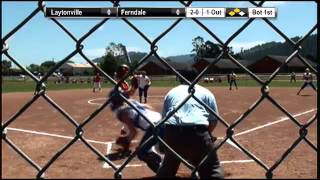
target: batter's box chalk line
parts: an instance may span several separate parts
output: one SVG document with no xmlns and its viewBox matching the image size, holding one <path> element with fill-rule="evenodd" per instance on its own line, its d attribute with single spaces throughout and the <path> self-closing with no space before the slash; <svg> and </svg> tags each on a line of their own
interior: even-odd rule
<svg viewBox="0 0 320 180">
<path fill-rule="evenodd" d="M 226 161 L 222 161 L 219 163 L 224 164 L 240 163 L 250 163 L 255 161 L 253 160 L 250 159 L 246 160 L 236 160 Z M 143 163 L 144 164 L 130 164 L 130 163 L 125 167 L 142 167 L 147 165 Z M 112 167 L 108 164 L 109 163 L 104 162 L 102 168 L 108 169 Z M 121 165 L 116 165 L 117 168 L 121 167 Z"/>
<path fill-rule="evenodd" d="M 100 106 L 104 103 L 99 103 L 99 101 L 102 102 L 100 101 L 104 101 L 108 98 L 102 97 L 101 98 L 97 98 L 89 99 L 87 102 L 89 103 L 87 104 Z M 164 96 L 148 96 L 148 98 L 160 98 L 164 99 Z M 159 102 L 149 102 L 146 104 L 163 104 L 163 102 L 161 101 Z M 132 96 L 135 98 L 139 98 L 139 96 Z"/>
<path fill-rule="evenodd" d="M 55 134 L 37 131 L 22 129 L 10 127 L 6 127 L 8 128 L 5 128 L 5 131 L 9 130 L 10 131 L 14 131 L 18 132 L 27 133 L 45 136 L 60 138 L 65 139 L 74 139 L 74 137 Z M 290 119 L 289 117 L 283 117 L 278 120 L 250 129 L 241 132 L 234 135 L 234 137 L 235 137 L 249 133 L 269 126 L 286 121 Z M 107 145 L 107 154 L 111 153 L 112 145 L 116 141 L 110 141 L 106 142 L 88 139 L 87 141 L 91 143 Z M 221 161 L 222 164 L 235 163 L 246 163 L 253 162 L 253 160 L 232 160 L 230 161 Z M 293 117 L 296 117 L 304 115 L 312 112 L 317 110 L 317 108 L 315 108 L 300 113 L 294 114 Z M 128 164 L 127 167 L 139 167 L 144 166 L 144 164 Z M 241 151 L 232 141 L 228 140 L 226 142 L 235 148 Z M 103 162 L 103 168 L 110 168 L 110 166 L 105 162 Z M 136 143 L 139 141 L 135 140 L 132 142 Z M 218 139 L 223 139 L 223 137 L 218 137 Z M 117 165 L 118 168 L 121 165 Z"/>
<path fill-rule="evenodd" d="M 244 160 L 235 160 L 225 161 L 221 161 L 221 164 L 240 163 L 247 163 L 254 162 L 254 160 L 248 159 Z M 107 145 L 106 150 L 107 148 L 106 155 L 113 153 L 112 152 L 112 146 L 113 142 L 107 142 L 106 147 Z M 145 163 L 140 163 L 142 164 L 136 163 L 130 163 L 125 167 L 139 167 L 146 166 Z M 241 149 L 235 145 L 232 141 L 228 140 L 227 141 L 228 145 L 229 144 L 238 150 L 241 151 Z M 103 162 L 102 164 L 102 168 L 108 169 L 112 167 L 106 162 Z M 133 143 L 137 143 L 139 141 L 135 140 L 134 139 Z M 122 166 L 120 165 L 114 165 L 118 168 Z M 223 139 L 222 137 L 218 137 L 217 139 Z M 156 151 L 154 146 L 153 149 L 155 151 Z"/>
</svg>

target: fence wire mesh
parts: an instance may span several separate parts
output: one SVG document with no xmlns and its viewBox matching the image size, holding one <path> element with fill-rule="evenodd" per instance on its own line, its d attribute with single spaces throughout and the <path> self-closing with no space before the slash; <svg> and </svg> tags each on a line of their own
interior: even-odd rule
<svg viewBox="0 0 320 180">
<path fill-rule="evenodd" d="M 159 136 L 159 130 L 160 126 L 178 111 L 190 98 L 194 98 L 197 102 L 204 106 L 209 112 L 215 115 L 219 122 L 226 127 L 226 133 L 222 141 L 216 146 L 216 150 L 220 149 L 229 139 L 248 156 L 264 169 L 266 178 L 272 178 L 274 171 L 283 161 L 297 146 L 301 141 L 305 141 L 316 153 L 318 149 L 307 137 L 308 131 L 308 127 L 317 120 L 317 113 L 304 124 L 301 124 L 292 114 L 277 102 L 274 98 L 269 95 L 269 85 L 273 79 L 277 76 L 281 69 L 292 60 L 295 56 L 299 58 L 303 64 L 307 67 L 314 73 L 318 74 L 318 70 L 313 67 L 300 54 L 302 42 L 318 28 L 316 23 L 301 39 L 296 42 L 293 41 L 279 29 L 269 20 L 265 18 L 262 20 L 295 49 L 282 65 L 276 69 L 266 81 L 261 80 L 257 75 L 248 69 L 230 54 L 228 45 L 244 30 L 256 19 L 252 18 L 248 20 L 234 33 L 224 43 L 219 37 L 196 18 L 191 19 L 204 30 L 215 40 L 219 43 L 223 50 L 215 60 L 202 70 L 194 81 L 190 82 L 186 79 L 173 67 L 164 59 L 157 54 L 158 48 L 157 43 L 181 22 L 184 18 L 179 18 L 168 28 L 152 41 L 137 27 L 130 22 L 127 18 L 120 18 L 124 22 L 145 40 L 150 46 L 150 52 L 144 57 L 139 62 L 120 82 L 127 78 L 153 55 L 163 64 L 189 85 L 189 95 L 172 111 L 157 124 L 154 124 L 142 113 L 122 94 L 118 93 L 125 101 L 126 103 L 134 109 L 151 124 L 153 131 L 153 135 L 136 149 L 120 167 L 118 167 L 84 137 L 84 132 L 83 128 L 89 123 L 106 107 L 110 104 L 110 98 L 97 109 L 93 112 L 80 124 L 60 106 L 46 94 L 46 80 L 65 63 L 77 54 L 79 54 L 92 66 L 106 78 L 115 86 L 120 86 L 117 82 L 92 61 L 83 51 L 84 46 L 83 41 L 94 33 L 110 19 L 106 18 L 102 20 L 94 26 L 86 33 L 82 37 L 78 39 L 63 25 L 56 18 L 49 18 L 53 22 L 69 36 L 75 43 L 75 49 L 63 59 L 56 64 L 49 72 L 40 79 L 19 63 L 19 61 L 10 55 L 7 40 L 17 32 L 36 15 L 43 12 L 46 5 L 44 1 L 39 1 L 37 8 L 20 23 L 2 38 L 2 46 L 1 55 L 5 55 L 11 61 L 35 81 L 36 85 L 33 97 L 20 109 L 6 121 L 1 124 L 2 140 L 6 143 L 38 172 L 35 178 L 45 178 L 45 173 L 50 166 L 68 149 L 79 140 L 93 153 L 107 163 L 114 171 L 114 178 L 121 178 L 123 169 L 127 166 L 136 155 L 138 150 L 144 146 L 154 137 L 162 144 L 176 155 L 192 172 L 192 177 L 197 177 L 196 173 L 208 157 L 208 155 L 203 159 L 199 165 L 195 166 L 191 164 L 183 158 Z M 7 134 L 6 128 L 12 123 L 24 112 L 34 104 L 40 97 L 41 97 L 61 114 L 68 122 L 74 126 L 75 134 L 72 140 L 71 140 L 57 151 L 43 167 L 40 166 L 18 147 L 10 138 Z M 235 64 L 242 69 L 261 86 L 261 96 L 239 117 L 231 124 L 227 122 L 210 107 L 200 100 L 194 95 L 195 91 L 194 87 L 200 80 L 209 68 L 221 60 L 223 56 L 227 57 Z M 241 123 L 245 121 L 246 117 L 258 107 L 265 100 L 270 101 L 275 107 L 281 111 L 295 124 L 299 127 L 299 136 L 285 152 L 269 167 L 261 160 L 242 145 L 234 138 L 234 129 Z M 257 3 L 251 0 L 250 3 L 257 7 L 263 7 L 264 1 Z M 193 1 L 179 1 L 183 6 L 187 7 L 191 5 Z M 114 7 L 119 7 L 122 1 L 112 1 Z"/>
</svg>

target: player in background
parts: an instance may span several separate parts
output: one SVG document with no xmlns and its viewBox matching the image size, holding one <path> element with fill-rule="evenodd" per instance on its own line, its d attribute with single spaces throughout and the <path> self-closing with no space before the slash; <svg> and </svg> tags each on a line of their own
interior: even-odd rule
<svg viewBox="0 0 320 180">
<path fill-rule="evenodd" d="M 147 76 L 145 71 L 143 71 L 142 70 L 141 75 L 137 76 L 140 78 L 138 78 L 139 86 L 139 93 L 140 103 L 142 103 L 142 94 L 144 97 L 144 103 L 147 103 L 147 100 L 148 90 L 151 84 L 151 81 L 149 77 Z"/>
<path fill-rule="evenodd" d="M 312 72 L 311 74 L 309 68 L 306 68 L 305 73 L 304 72 L 303 77 L 304 83 L 298 92 L 297 95 L 299 95 L 302 90 L 308 85 L 310 85 L 315 91 L 317 90 L 313 83 L 313 77 Z"/>
<path fill-rule="evenodd" d="M 38 75 L 38 79 L 41 80 L 42 79 L 42 75 L 39 71 Z"/>
<path fill-rule="evenodd" d="M 232 84 L 234 84 L 236 88 L 237 89 L 238 89 L 237 84 L 236 82 L 237 78 L 236 74 L 232 71 L 230 75 L 229 76 L 230 80 L 229 85 L 230 85 L 229 90 L 232 90 Z"/>
<path fill-rule="evenodd" d="M 93 92 L 95 92 L 95 89 L 98 88 L 100 93 L 101 91 L 101 78 L 99 73 L 97 73 L 93 80 Z"/>
<path fill-rule="evenodd" d="M 227 82 L 230 83 L 230 74 L 227 74 Z"/>
<path fill-rule="evenodd" d="M 296 82 L 296 76 L 295 72 L 292 71 L 290 75 L 290 83 L 292 83 L 292 81 Z"/>
</svg>

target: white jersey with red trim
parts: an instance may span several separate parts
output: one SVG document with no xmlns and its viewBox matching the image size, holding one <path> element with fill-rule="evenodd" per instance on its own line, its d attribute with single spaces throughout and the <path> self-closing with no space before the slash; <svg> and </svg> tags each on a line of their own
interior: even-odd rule
<svg viewBox="0 0 320 180">
<path fill-rule="evenodd" d="M 310 72 L 308 73 L 304 73 L 303 77 L 304 81 L 304 82 L 308 83 L 312 82 L 312 80 L 313 78 L 311 73 Z"/>
<path fill-rule="evenodd" d="M 141 89 L 145 88 L 146 85 L 150 85 L 151 83 L 150 78 L 148 76 L 144 76 L 140 75 L 139 74 L 138 79 L 139 88 L 143 88 Z"/>
<path fill-rule="evenodd" d="M 230 76 L 230 80 L 236 80 L 236 76 L 237 77 L 235 73 L 231 73 Z"/>
</svg>

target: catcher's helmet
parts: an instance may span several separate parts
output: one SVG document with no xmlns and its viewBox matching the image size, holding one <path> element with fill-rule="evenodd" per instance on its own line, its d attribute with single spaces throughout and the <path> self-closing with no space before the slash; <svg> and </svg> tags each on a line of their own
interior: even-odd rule
<svg viewBox="0 0 320 180">
<path fill-rule="evenodd" d="M 123 64 L 119 66 L 116 73 L 117 75 L 117 77 L 121 78 L 127 74 L 130 68 L 125 64 Z"/>
<path fill-rule="evenodd" d="M 310 69 L 308 68 L 307 67 L 305 71 L 307 72 L 310 72 Z"/>
</svg>

